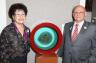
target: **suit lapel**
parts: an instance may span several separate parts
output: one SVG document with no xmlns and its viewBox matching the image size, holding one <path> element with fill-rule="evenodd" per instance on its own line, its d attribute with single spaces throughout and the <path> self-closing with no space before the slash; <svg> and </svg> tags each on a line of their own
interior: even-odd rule
<svg viewBox="0 0 96 63">
<path fill-rule="evenodd" d="M 77 42 L 80 37 L 80 34 L 81 36 L 84 32 L 85 34 L 86 29 L 87 31 L 88 25 L 86 21 L 85 21 L 77 37 L 76 42 Z"/>
<path fill-rule="evenodd" d="M 87 30 L 88 26 L 87 22 L 85 21 L 81 29 L 79 34 L 81 34 L 85 32 Z"/>
<path fill-rule="evenodd" d="M 74 22 L 72 22 L 69 28 L 69 36 L 71 42 L 71 34 L 73 27 Z"/>
</svg>

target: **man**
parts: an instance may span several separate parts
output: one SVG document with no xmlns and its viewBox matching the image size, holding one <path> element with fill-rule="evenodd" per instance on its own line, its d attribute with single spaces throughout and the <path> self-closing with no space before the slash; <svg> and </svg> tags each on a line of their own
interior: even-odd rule
<svg viewBox="0 0 96 63">
<path fill-rule="evenodd" d="M 87 22 L 83 19 L 85 18 L 85 13 L 86 11 L 84 7 L 80 5 L 78 5 L 74 7 L 72 12 L 73 22 L 66 23 L 64 29 L 63 38 L 63 42 L 62 46 L 59 50 L 58 52 L 58 56 L 62 57 L 62 63 L 96 63 L 96 26 L 94 24 Z"/>
</svg>

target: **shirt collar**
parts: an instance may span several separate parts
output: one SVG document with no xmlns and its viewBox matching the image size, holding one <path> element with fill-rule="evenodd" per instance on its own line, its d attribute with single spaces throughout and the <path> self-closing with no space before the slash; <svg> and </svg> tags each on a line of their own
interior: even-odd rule
<svg viewBox="0 0 96 63">
<path fill-rule="evenodd" d="M 74 22 L 74 25 L 78 24 L 78 26 L 82 26 L 84 22 L 84 20 L 78 23 Z"/>
</svg>

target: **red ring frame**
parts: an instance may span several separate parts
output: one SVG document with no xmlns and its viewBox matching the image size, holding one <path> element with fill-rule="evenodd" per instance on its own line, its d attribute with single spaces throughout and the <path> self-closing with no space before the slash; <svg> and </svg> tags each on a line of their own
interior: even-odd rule
<svg viewBox="0 0 96 63">
<path fill-rule="evenodd" d="M 38 54 L 48 54 L 55 53 L 55 52 L 60 46 L 62 42 L 62 34 L 59 28 L 55 25 L 51 23 L 42 23 L 38 25 L 37 25 L 32 31 L 30 34 L 30 44 L 32 49 Z M 58 41 L 54 48 L 48 50 L 44 50 L 40 49 L 35 45 L 34 40 L 34 36 L 36 31 L 40 28 L 42 28 L 43 27 L 49 27 L 53 29 L 57 32 L 58 37 Z"/>
</svg>

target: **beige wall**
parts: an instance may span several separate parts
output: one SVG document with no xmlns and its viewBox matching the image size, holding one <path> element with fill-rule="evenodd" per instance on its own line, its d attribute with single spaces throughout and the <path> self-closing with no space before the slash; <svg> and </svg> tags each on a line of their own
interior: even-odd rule
<svg viewBox="0 0 96 63">
<path fill-rule="evenodd" d="M 7 10 L 8 10 L 10 5 L 14 3 L 19 2 L 23 3 L 28 7 L 28 11 L 29 11 L 26 23 L 30 28 L 31 30 L 33 27 L 35 22 L 36 24 L 41 22 L 44 21 L 49 20 L 56 24 L 61 28 L 62 27 L 61 24 L 63 24 L 63 23 L 71 21 L 71 11 L 74 5 L 75 6 L 77 4 L 81 3 L 80 2 L 79 0 L 6 0 L 7 2 Z M 7 22 L 9 25 L 10 21 L 10 20 L 7 16 Z"/>
<path fill-rule="evenodd" d="M 6 0 L 0 0 L 0 34 L 2 30 L 6 25 Z"/>
</svg>

